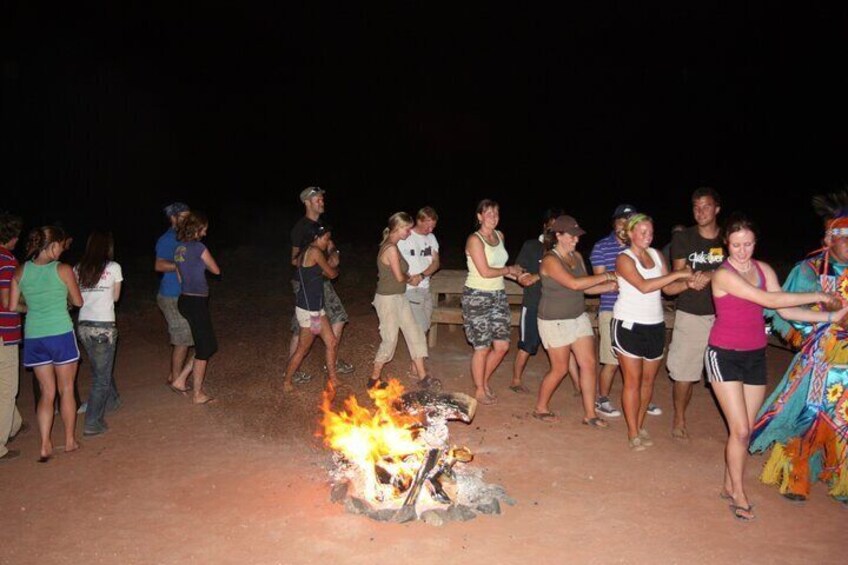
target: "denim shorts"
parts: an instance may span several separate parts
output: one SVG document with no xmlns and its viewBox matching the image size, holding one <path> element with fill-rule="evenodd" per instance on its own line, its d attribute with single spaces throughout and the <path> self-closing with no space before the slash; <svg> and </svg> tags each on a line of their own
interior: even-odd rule
<svg viewBox="0 0 848 565">
<path fill-rule="evenodd" d="M 80 354 L 74 332 L 72 331 L 67 333 L 58 335 L 24 339 L 24 366 L 29 368 L 48 364 L 59 365 L 68 364 L 79 360 Z"/>
</svg>

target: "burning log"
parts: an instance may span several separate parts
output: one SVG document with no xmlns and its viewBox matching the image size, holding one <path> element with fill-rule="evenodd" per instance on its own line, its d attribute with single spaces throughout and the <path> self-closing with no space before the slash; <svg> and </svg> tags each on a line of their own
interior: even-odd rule
<svg viewBox="0 0 848 565">
<path fill-rule="evenodd" d="M 430 449 L 424 462 L 418 470 L 415 478 L 404 502 L 402 507 L 413 507 L 416 503 L 422 487 L 424 483 L 439 460 L 442 452 L 438 449 Z"/>
<path fill-rule="evenodd" d="M 406 393 L 402 395 L 396 407 L 406 413 L 416 416 L 423 416 L 428 419 L 437 418 L 447 420 L 458 420 L 468 423 L 472 421 L 476 412 L 477 400 L 467 394 L 454 392 L 446 393 L 439 393 L 426 390 L 419 390 Z"/>
</svg>

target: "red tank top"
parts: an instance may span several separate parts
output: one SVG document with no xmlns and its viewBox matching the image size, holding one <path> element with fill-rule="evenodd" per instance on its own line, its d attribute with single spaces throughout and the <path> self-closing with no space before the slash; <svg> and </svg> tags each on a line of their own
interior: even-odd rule
<svg viewBox="0 0 848 565">
<path fill-rule="evenodd" d="M 721 297 L 713 297 L 715 308 L 716 318 L 709 337 L 709 344 L 723 349 L 750 351 L 764 348 L 767 344 L 767 339 L 763 314 L 763 307 L 750 301 L 729 294 Z M 765 277 L 757 261 L 754 261 L 759 277 L 758 288 L 765 290 Z M 739 272 L 726 260 L 720 267 L 730 269 L 734 272 Z"/>
</svg>

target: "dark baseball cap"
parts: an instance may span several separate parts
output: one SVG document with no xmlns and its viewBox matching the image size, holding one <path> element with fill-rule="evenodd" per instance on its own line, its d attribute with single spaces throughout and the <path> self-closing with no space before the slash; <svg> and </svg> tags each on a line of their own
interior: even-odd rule
<svg viewBox="0 0 848 565">
<path fill-rule="evenodd" d="M 628 204 L 621 204 L 616 207 L 613 215 L 613 219 L 617 219 L 622 217 L 626 217 L 631 215 L 637 213 L 636 207 Z"/>
<path fill-rule="evenodd" d="M 579 225 L 573 217 L 566 215 L 561 215 L 555 220 L 550 229 L 555 232 L 560 233 L 567 233 L 573 236 L 579 236 L 587 233 Z"/>
<path fill-rule="evenodd" d="M 167 217 L 177 216 L 182 213 L 190 210 L 189 206 L 182 202 L 173 202 L 165 207 L 163 210 Z"/>
</svg>

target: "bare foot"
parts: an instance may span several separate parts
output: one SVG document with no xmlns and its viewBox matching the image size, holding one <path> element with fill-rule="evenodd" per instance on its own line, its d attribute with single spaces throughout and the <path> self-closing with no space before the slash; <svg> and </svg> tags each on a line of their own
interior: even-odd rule
<svg viewBox="0 0 848 565">
<path fill-rule="evenodd" d="M 286 393 L 291 393 L 295 391 L 295 388 L 291 382 L 285 381 L 283 384 L 283 391 Z"/>
<path fill-rule="evenodd" d="M 193 404 L 197 405 L 201 405 L 216 401 L 214 398 L 202 392 L 199 392 L 194 395 L 192 400 Z"/>
<path fill-rule="evenodd" d="M 66 443 L 66 445 L 64 449 L 65 453 L 67 453 L 79 450 L 81 446 L 78 442 L 74 441 L 70 443 Z"/>
<path fill-rule="evenodd" d="M 475 394 L 475 398 L 479 404 L 484 405 L 492 405 L 497 403 L 497 399 L 493 398 L 488 395 L 484 393 L 482 394 L 478 393 Z"/>
</svg>

